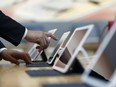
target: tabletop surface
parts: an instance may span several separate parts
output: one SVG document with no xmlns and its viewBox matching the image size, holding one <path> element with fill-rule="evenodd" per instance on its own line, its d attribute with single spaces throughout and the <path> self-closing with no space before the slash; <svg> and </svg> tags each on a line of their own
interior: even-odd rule
<svg viewBox="0 0 116 87">
<path fill-rule="evenodd" d="M 68 76 L 49 76 L 43 77 L 45 76 L 41 77 L 43 76 L 39 77 L 38 76 L 36 77 L 32 77 L 28 75 L 25 71 L 28 70 L 40 70 L 53 69 L 50 67 L 38 67 L 30 68 L 25 66 L 25 64 L 20 64 L 20 66 L 16 66 L 16 65 L 10 63 L 3 60 L 0 63 L 0 87 L 42 87 L 42 85 L 47 84 L 55 84 L 55 83 L 59 84 L 64 83 L 81 82 L 80 77 L 80 75 Z"/>
</svg>

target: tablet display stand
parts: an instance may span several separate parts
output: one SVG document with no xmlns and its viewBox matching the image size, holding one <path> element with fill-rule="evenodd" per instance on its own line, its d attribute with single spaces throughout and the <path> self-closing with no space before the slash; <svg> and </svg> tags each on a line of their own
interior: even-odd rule
<svg viewBox="0 0 116 87">
<path fill-rule="evenodd" d="M 75 59 L 72 65 L 67 73 L 71 74 L 69 73 L 75 73 L 82 74 L 84 71 L 84 69 L 81 64 L 77 59 Z"/>
<path fill-rule="evenodd" d="M 63 76 L 61 75 L 65 76 L 69 76 L 82 74 L 84 71 L 84 69 L 79 62 L 79 61 L 76 60 L 76 62 L 75 60 L 72 66 L 71 65 L 72 69 L 68 69 L 70 70 L 66 73 L 62 73 L 52 69 L 53 70 L 27 70 L 26 72 L 28 75 L 36 77 L 37 76 Z"/>
<path fill-rule="evenodd" d="M 27 67 L 48 67 L 50 65 L 48 64 L 47 63 L 47 57 L 44 51 L 40 54 L 39 59 L 41 57 L 42 60 L 37 59 L 32 62 L 34 63 L 30 64 L 26 64 Z"/>
<path fill-rule="evenodd" d="M 43 62 L 47 62 L 47 57 L 44 51 L 41 53 L 41 57 Z"/>
<path fill-rule="evenodd" d="M 34 60 L 32 64 L 28 64 L 25 66 L 30 67 L 49 67 L 53 66 L 54 62 L 56 58 L 54 58 L 53 62 L 50 64 L 47 63 L 47 59 L 48 59 L 45 53 L 45 51 L 43 51 L 40 56 L 42 60 L 36 59 L 35 62 Z M 57 54 L 56 57 L 58 56 Z"/>
</svg>

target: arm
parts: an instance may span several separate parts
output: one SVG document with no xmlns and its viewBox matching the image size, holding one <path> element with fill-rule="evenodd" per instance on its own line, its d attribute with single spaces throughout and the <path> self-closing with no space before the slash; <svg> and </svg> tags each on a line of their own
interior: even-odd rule
<svg viewBox="0 0 116 87">
<path fill-rule="evenodd" d="M 24 27 L 20 24 L 14 20 L 4 14 L 0 11 L 0 37 L 1 37 L 5 39 L 10 42 L 16 46 L 20 43 L 25 33 L 25 29 L 26 31 L 25 27 Z M 14 63 L 18 65 L 20 63 L 16 60 L 21 59 L 23 60 L 27 63 L 31 63 L 31 59 L 29 55 L 30 54 L 28 54 L 25 52 L 20 52 L 13 50 L 8 50 L 10 49 L 5 50 L 4 46 L 5 47 L 0 41 L 0 60 L 3 59 L 7 61 L 11 61 L 9 62 Z"/>
<path fill-rule="evenodd" d="M 40 45 L 38 48 L 39 50 L 40 51 L 48 47 L 49 43 L 48 37 L 50 37 L 54 39 L 56 39 L 55 36 L 50 33 L 39 31 L 34 31 L 28 30 L 26 34 L 25 35 L 26 30 L 25 27 L 18 23 L 14 20 L 5 15 L 0 11 L 0 37 L 4 38 L 5 39 L 10 42 L 16 46 L 19 44 L 22 39 L 23 38 L 27 40 L 29 42 L 36 43 Z M 24 52 L 20 52 L 12 50 L 4 50 L 0 53 L 0 57 L 5 60 L 9 61 L 18 65 L 20 63 L 16 60 L 20 59 L 25 60 L 26 63 L 31 63 L 31 59 L 28 53 Z"/>
<path fill-rule="evenodd" d="M 0 53 L 4 50 L 5 46 L 3 45 L 1 41 L 0 42 Z M 1 60 L 2 60 L 1 56 L 0 59 Z"/>
<path fill-rule="evenodd" d="M 19 44 L 22 39 L 23 36 L 25 31 L 25 27 L 20 24 L 14 20 L 4 14 L 0 11 L 0 37 L 4 38 L 5 39 L 10 42 L 16 46 Z"/>
</svg>

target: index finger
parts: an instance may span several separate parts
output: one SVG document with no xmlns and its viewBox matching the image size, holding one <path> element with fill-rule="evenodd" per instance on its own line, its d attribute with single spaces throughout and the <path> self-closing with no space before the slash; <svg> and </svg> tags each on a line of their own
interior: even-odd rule
<svg viewBox="0 0 116 87">
<path fill-rule="evenodd" d="M 48 33 L 47 31 L 46 35 L 47 37 L 51 37 L 52 39 L 57 40 L 57 39 L 52 33 Z"/>
</svg>

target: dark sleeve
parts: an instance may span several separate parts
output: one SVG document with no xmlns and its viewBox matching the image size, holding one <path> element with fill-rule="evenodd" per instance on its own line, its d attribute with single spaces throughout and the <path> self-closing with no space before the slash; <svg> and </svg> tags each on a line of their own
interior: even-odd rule
<svg viewBox="0 0 116 87">
<path fill-rule="evenodd" d="M 0 48 L 1 48 L 5 47 L 0 40 Z"/>
<path fill-rule="evenodd" d="M 5 39 L 10 42 L 16 46 L 19 44 L 23 36 L 25 31 L 25 27 L 20 24 L 14 20 L 4 14 L 0 11 L 0 37 L 4 38 Z"/>
</svg>

